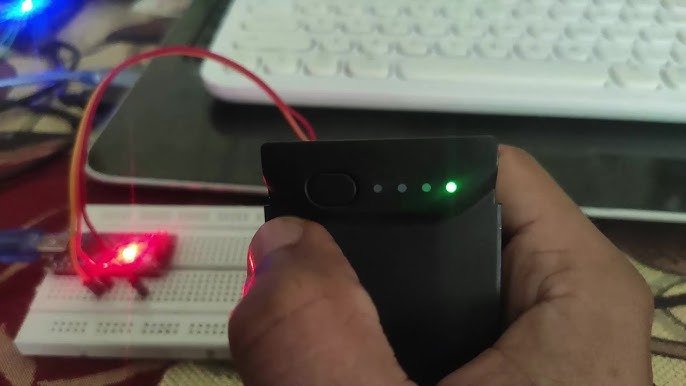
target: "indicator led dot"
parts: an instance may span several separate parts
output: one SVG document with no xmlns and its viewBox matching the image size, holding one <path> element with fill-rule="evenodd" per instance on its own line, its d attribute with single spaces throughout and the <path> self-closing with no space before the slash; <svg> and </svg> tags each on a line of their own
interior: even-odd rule
<svg viewBox="0 0 686 386">
<path fill-rule="evenodd" d="M 384 190 L 383 189 L 382 185 L 378 184 L 377 184 L 373 186 L 373 191 L 376 193 L 380 193 Z"/>
<path fill-rule="evenodd" d="M 449 181 L 448 183 L 447 181 L 445 188 L 448 193 L 455 193 L 458 189 L 458 185 L 457 183 L 453 181 Z"/>
<path fill-rule="evenodd" d="M 432 187 L 429 183 L 424 183 L 421 188 L 423 192 L 427 193 L 431 191 Z"/>
<path fill-rule="evenodd" d="M 407 191 L 407 186 L 404 184 L 399 184 L 397 188 L 398 190 L 398 192 L 403 193 Z"/>
</svg>

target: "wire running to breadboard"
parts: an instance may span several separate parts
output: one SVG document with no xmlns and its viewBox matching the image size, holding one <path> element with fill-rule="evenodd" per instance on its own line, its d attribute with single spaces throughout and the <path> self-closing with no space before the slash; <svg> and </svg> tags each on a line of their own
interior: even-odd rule
<svg viewBox="0 0 686 386">
<path fill-rule="evenodd" d="M 69 187 L 70 221 L 70 234 L 69 253 L 74 270 L 81 278 L 84 284 L 107 280 L 99 270 L 103 265 L 102 261 L 95 262 L 82 247 L 82 220 L 91 234 L 103 248 L 108 248 L 107 240 L 101 238 L 88 216 L 86 209 L 85 165 L 86 161 L 88 140 L 91 134 L 96 111 L 107 88 L 122 71 L 148 60 L 164 57 L 181 56 L 212 60 L 232 69 L 255 83 L 275 104 L 296 136 L 299 140 L 307 141 L 316 140 L 316 135 L 310 123 L 301 115 L 282 100 L 280 96 L 255 74 L 238 63 L 230 59 L 201 48 L 186 46 L 170 46 L 148 51 L 128 58 L 112 69 L 95 89 L 85 108 L 82 119 L 77 131 L 73 153 L 70 166 Z"/>
</svg>

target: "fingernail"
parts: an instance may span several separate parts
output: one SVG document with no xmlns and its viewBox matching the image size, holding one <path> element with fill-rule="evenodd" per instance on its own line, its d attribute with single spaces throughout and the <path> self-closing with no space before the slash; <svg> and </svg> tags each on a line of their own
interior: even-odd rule
<svg viewBox="0 0 686 386">
<path fill-rule="evenodd" d="M 243 296 L 245 296 L 253 284 L 255 272 L 264 257 L 270 253 L 282 248 L 296 243 L 302 237 L 304 220 L 293 217 L 282 217 L 270 221 L 263 225 L 255 235 L 249 247 L 247 259 L 247 274 L 246 281 L 243 287 Z"/>
<path fill-rule="evenodd" d="M 270 221 L 263 225 L 258 231 L 252 241 L 250 248 L 254 255 L 255 265 L 258 266 L 263 257 L 274 251 L 295 243 L 302 237 L 304 220 L 293 217 L 281 217 Z"/>
</svg>

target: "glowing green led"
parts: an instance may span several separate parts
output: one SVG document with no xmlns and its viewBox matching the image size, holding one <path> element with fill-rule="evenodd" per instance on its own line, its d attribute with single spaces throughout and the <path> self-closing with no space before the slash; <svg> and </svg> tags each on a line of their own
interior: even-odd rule
<svg viewBox="0 0 686 386">
<path fill-rule="evenodd" d="M 446 183 L 445 188 L 448 193 L 455 193 L 458 189 L 458 184 L 454 181 L 450 181 Z"/>
<path fill-rule="evenodd" d="M 426 193 L 430 192 L 432 188 L 432 186 L 428 183 L 424 183 L 421 187 L 422 191 Z"/>
</svg>

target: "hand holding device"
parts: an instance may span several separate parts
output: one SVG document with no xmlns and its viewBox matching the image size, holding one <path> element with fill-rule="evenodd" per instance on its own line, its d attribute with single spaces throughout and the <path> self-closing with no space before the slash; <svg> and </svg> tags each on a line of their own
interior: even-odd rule
<svg viewBox="0 0 686 386">
<path fill-rule="evenodd" d="M 503 229 L 509 240 L 504 250 L 504 289 L 509 327 L 497 342 L 478 357 L 444 379 L 441 385 L 584 384 L 650 384 L 649 332 L 652 313 L 651 296 L 643 280 L 621 253 L 601 234 L 536 162 L 522 151 L 501 145 L 496 198 L 503 203 Z M 333 384 L 408 385 L 412 383 L 397 362 L 382 330 L 376 310 L 344 255 L 328 233 L 317 224 L 292 218 L 283 218 L 266 223 L 253 239 L 249 292 L 233 313 L 229 324 L 232 354 L 246 385 L 329 385 Z"/>
</svg>

